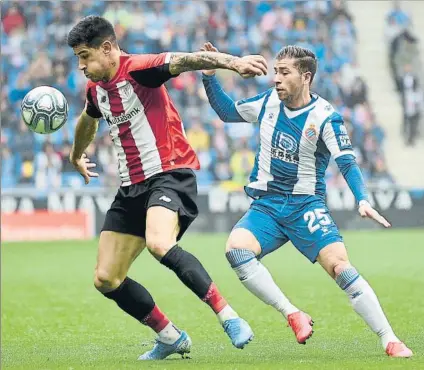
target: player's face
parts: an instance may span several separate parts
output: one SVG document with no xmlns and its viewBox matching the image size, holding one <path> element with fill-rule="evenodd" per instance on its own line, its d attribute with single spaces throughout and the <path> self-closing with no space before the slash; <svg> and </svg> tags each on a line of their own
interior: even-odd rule
<svg viewBox="0 0 424 370">
<path fill-rule="evenodd" d="M 296 59 L 288 59 L 284 58 L 276 61 L 274 68 L 275 75 L 274 80 L 275 85 L 278 96 L 285 104 L 289 104 L 297 99 L 302 93 L 305 88 L 309 88 L 310 77 L 310 73 L 301 73 L 296 66 Z"/>
<path fill-rule="evenodd" d="M 78 69 L 84 72 L 85 76 L 89 79 L 94 82 L 102 81 L 103 80 L 107 80 L 109 73 L 110 67 L 111 69 L 110 62 L 109 53 L 106 47 L 106 51 L 103 44 L 98 48 L 94 48 L 84 45 L 80 45 L 73 48 L 74 52 L 78 59 Z"/>
</svg>

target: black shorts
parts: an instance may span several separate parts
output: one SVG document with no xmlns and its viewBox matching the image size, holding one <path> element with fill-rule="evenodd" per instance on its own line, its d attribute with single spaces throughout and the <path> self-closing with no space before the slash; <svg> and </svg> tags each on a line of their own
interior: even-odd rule
<svg viewBox="0 0 424 370">
<path fill-rule="evenodd" d="M 197 194 L 197 185 L 195 173 L 190 169 L 177 169 L 155 175 L 142 182 L 124 187 L 120 187 L 114 200 L 106 215 L 104 225 L 101 231 L 112 231 L 139 236 L 145 239 L 147 208 L 154 206 L 161 206 L 179 213 L 180 230 L 177 240 L 179 240 L 193 221 L 198 216 L 198 210 L 196 202 Z"/>
</svg>

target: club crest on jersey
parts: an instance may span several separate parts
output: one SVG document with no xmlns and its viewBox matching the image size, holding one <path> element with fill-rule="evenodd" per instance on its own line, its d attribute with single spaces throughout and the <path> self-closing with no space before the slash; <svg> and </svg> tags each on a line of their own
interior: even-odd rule
<svg viewBox="0 0 424 370">
<path fill-rule="evenodd" d="M 311 140 L 316 139 L 318 135 L 315 126 L 316 125 L 310 124 L 308 128 L 305 130 L 304 134 L 307 139 Z"/>
<path fill-rule="evenodd" d="M 123 96 L 128 99 L 129 99 L 132 93 L 133 92 L 132 87 L 130 83 L 127 83 L 127 84 L 123 86 L 121 91 Z"/>
<path fill-rule="evenodd" d="M 274 117 L 275 116 L 274 113 L 269 113 L 268 118 L 268 119 L 272 120 Z"/>
</svg>

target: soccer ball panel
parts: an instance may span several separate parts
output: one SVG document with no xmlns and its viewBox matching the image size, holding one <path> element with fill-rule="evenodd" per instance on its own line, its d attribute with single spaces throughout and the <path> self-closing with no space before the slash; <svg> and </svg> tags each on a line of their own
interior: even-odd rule
<svg viewBox="0 0 424 370">
<path fill-rule="evenodd" d="M 21 109 L 22 117 L 28 128 L 37 133 L 44 134 L 52 133 L 60 129 L 66 122 L 68 114 L 68 104 L 66 99 L 60 91 L 52 87 L 46 86 L 41 86 L 31 90 L 24 98 L 21 104 Z"/>
<path fill-rule="evenodd" d="M 48 125 L 48 117 L 38 117 L 34 122 L 33 131 L 37 133 L 43 134 L 48 133 L 48 129 L 46 129 L 46 125 Z"/>
<path fill-rule="evenodd" d="M 54 99 L 52 95 L 46 94 L 40 94 L 40 96 L 38 100 L 35 105 L 37 109 L 49 111 L 53 111 L 54 109 Z"/>
</svg>

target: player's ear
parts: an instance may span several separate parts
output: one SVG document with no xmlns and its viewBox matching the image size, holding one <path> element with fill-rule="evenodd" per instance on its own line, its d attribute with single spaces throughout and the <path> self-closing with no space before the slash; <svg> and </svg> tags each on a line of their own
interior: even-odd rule
<svg viewBox="0 0 424 370">
<path fill-rule="evenodd" d="M 109 55 L 112 49 L 112 44 L 109 40 L 105 40 L 102 44 L 101 46 L 102 50 L 105 55 Z"/>
<path fill-rule="evenodd" d="M 306 85 L 310 85 L 312 81 L 312 73 L 310 72 L 305 72 L 303 75 L 303 83 Z"/>
</svg>

